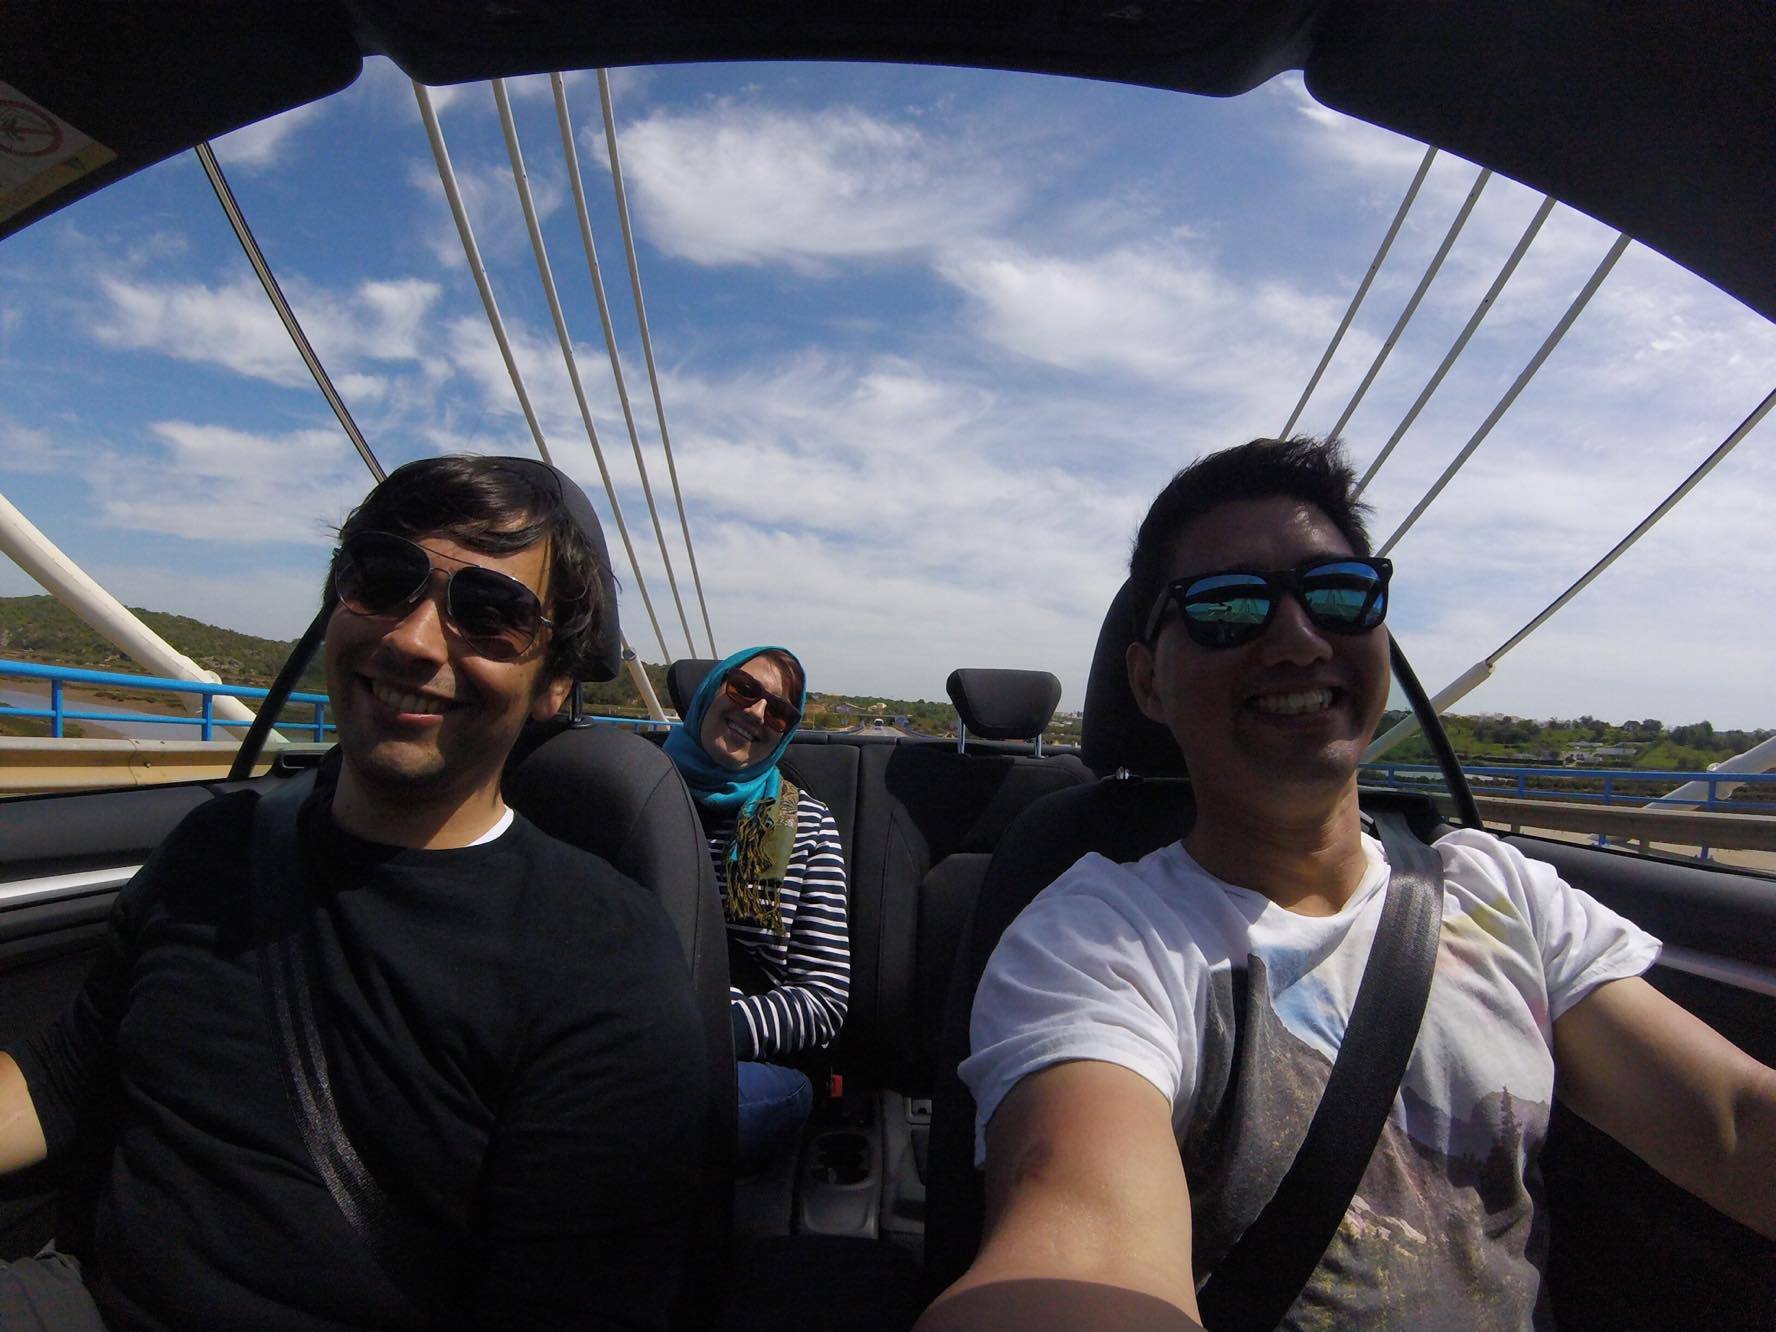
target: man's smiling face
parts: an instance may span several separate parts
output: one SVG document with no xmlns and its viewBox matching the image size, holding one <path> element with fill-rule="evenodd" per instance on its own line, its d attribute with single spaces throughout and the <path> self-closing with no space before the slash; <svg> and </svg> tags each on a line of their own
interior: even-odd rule
<svg viewBox="0 0 1776 1332">
<path fill-rule="evenodd" d="M 326 674 L 333 715 L 347 767 L 369 795 L 406 804 L 448 805 L 496 791 L 503 765 L 526 717 L 547 718 L 559 708 L 571 681 L 545 680 L 546 634 L 524 656 L 503 662 L 481 655 L 445 622 L 443 574 L 470 564 L 494 570 L 529 586 L 548 605 L 548 547 L 545 541 L 506 555 L 484 554 L 443 535 L 415 538 L 431 559 L 435 571 L 426 592 L 412 607 L 388 616 L 367 616 L 336 608 L 326 631 Z"/>
<path fill-rule="evenodd" d="M 1389 678 L 1387 636 L 1381 628 L 1353 635 L 1327 633 L 1313 625 L 1297 597 L 1285 595 L 1268 627 L 1253 642 L 1214 650 L 1191 641 L 1174 611 L 1167 614 L 1152 645 L 1132 644 L 1127 655 L 1132 690 L 1144 713 L 1169 727 L 1187 761 L 1199 795 L 1260 807 L 1295 790 L 1335 791 L 1349 784 L 1385 705 Z M 1314 504 L 1280 496 L 1227 502 L 1182 525 L 1172 542 L 1169 579 L 1236 569 L 1270 571 L 1289 569 L 1314 558 L 1356 554 L 1331 519 Z"/>
</svg>

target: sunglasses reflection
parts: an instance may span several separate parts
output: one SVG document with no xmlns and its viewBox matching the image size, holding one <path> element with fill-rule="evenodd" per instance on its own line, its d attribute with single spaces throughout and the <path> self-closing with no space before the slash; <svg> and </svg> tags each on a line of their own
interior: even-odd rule
<svg viewBox="0 0 1776 1332">
<path fill-rule="evenodd" d="M 434 565 L 430 554 L 415 542 L 389 533 L 360 533 L 342 546 L 333 582 L 340 604 L 350 613 L 368 617 L 401 616 L 421 600 L 435 575 L 445 578 L 444 616 L 450 627 L 484 656 L 511 660 L 529 651 L 544 628 L 551 626 L 536 593 L 520 581 L 498 571 L 471 564 L 447 571 Z"/>
</svg>

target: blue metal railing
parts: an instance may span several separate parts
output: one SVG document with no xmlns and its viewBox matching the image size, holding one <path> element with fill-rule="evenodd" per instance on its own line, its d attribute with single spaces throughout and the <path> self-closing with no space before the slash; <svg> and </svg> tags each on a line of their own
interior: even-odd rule
<svg viewBox="0 0 1776 1332">
<path fill-rule="evenodd" d="M 1720 797 L 1718 787 L 1724 784 L 1749 784 L 1776 793 L 1776 772 L 1692 772 L 1644 769 L 1578 768 L 1544 766 L 1464 765 L 1462 770 L 1480 794 L 1509 794 L 1517 797 L 1555 799 L 1577 803 L 1630 804 L 1639 807 L 1667 805 L 1696 806 L 1711 812 L 1776 813 L 1776 801 L 1736 800 Z M 1363 781 L 1399 789 L 1418 790 L 1442 786 L 1442 770 L 1432 764 L 1378 763 L 1362 765 Z M 1706 785 L 1706 797 L 1672 797 L 1668 790 L 1691 782 Z M 1538 779 L 1543 783 L 1579 780 L 1601 782 L 1601 791 L 1579 790 L 1557 785 L 1533 785 Z M 1624 785 L 1650 784 L 1662 788 L 1662 792 L 1622 791 Z"/>
<path fill-rule="evenodd" d="M 648 717 L 619 716 L 595 714 L 584 714 L 581 720 L 602 725 L 613 725 L 623 727 L 639 733 L 645 731 L 668 731 L 683 724 L 678 719 L 657 719 Z"/>
<path fill-rule="evenodd" d="M 0 676 L 49 681 L 49 708 L 35 708 L 0 705 L 0 717 L 49 718 L 52 737 L 63 738 L 65 721 L 200 726 L 203 740 L 213 740 L 216 726 L 243 728 L 247 723 L 214 719 L 214 699 L 220 696 L 251 700 L 266 698 L 269 690 L 250 686 L 209 683 L 90 670 L 0 659 Z M 200 716 L 88 710 L 68 707 L 64 697 L 65 684 L 104 685 L 202 696 Z M 280 730 L 307 732 L 319 743 L 335 728 L 326 721 L 327 695 L 294 691 L 286 702 L 313 707 L 313 721 L 279 721 Z"/>
</svg>

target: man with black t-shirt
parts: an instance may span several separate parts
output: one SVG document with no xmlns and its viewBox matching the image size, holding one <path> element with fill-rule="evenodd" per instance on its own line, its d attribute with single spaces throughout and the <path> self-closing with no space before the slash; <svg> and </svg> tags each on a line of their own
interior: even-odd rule
<svg viewBox="0 0 1776 1332">
<path fill-rule="evenodd" d="M 703 1136 L 702 1033 L 680 948 L 660 903 L 601 859 L 549 838 L 502 803 L 500 773 L 524 722 L 556 713 L 605 616 L 602 571 L 551 467 L 519 459 L 435 458 L 398 468 L 346 522 L 330 573 L 325 667 L 340 744 L 296 818 L 295 874 L 253 875 L 255 792 L 224 795 L 184 820 L 119 897 L 99 959 L 71 1010 L 44 1032 L 0 1054 L 0 1173 L 62 1154 L 99 1131 L 108 1147 L 83 1269 L 53 1252 L 0 1268 L 0 1318 L 95 1325 L 134 1327 L 662 1326 L 671 1301 Z M 260 967 L 268 939 L 306 962 L 293 1009 L 313 1014 L 340 1130 L 373 1183 L 368 1195 L 329 1188 L 339 1169 L 286 1089 L 286 1049 Z M 263 884 L 289 885 L 267 908 Z"/>
</svg>

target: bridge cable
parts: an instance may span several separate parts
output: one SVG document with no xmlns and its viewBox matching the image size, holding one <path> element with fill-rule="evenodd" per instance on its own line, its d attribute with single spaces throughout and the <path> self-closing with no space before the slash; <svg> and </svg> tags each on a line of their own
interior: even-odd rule
<svg viewBox="0 0 1776 1332">
<path fill-rule="evenodd" d="M 1432 146 L 1427 149 L 1414 177 L 1383 239 L 1342 320 L 1279 437 L 1288 438 L 1324 372 L 1327 368 L 1367 293 L 1410 209 L 1439 150 Z"/>
<path fill-rule="evenodd" d="M 1441 363 L 1358 483 L 1353 497 L 1360 497 L 1373 477 L 1411 426 L 1462 352 L 1524 256 L 1555 205 L 1553 195 L 1544 195 L 1541 203 L 1516 246 Z"/>
<path fill-rule="evenodd" d="M 460 192 L 439 122 L 427 88 L 414 80 L 413 87 L 443 187 L 465 254 L 465 258 L 479 293 L 492 330 L 525 418 L 542 459 L 553 465 L 546 441 L 519 372 Z"/>
<path fill-rule="evenodd" d="M 298 352 L 359 455 L 377 481 L 383 480 L 386 474 L 335 387 L 288 303 L 257 242 L 207 140 L 196 145 L 194 151 L 247 258 Z"/>
<path fill-rule="evenodd" d="M 1525 639 L 1594 580 L 1634 544 L 1707 476 L 1776 406 L 1776 387 L 1765 397 L 1707 458 L 1644 519 L 1607 554 L 1547 607 L 1485 659 L 1492 664 Z"/>
<path fill-rule="evenodd" d="M 1702 463 L 1628 534 L 1565 591 L 1500 646 L 1472 666 L 1430 700 L 1432 709 L 1440 714 L 1491 676 L 1498 661 L 1586 588 L 1690 492 L 1776 407 L 1775 387 L 1763 399 Z M 1418 730 L 1417 718 L 1409 716 L 1369 745 L 1362 761 L 1371 762 Z"/>
<path fill-rule="evenodd" d="M 414 80 L 412 84 L 438 169 L 464 249 L 466 259 L 478 289 L 517 396 L 543 461 L 553 464 L 513 354 L 462 200 L 437 116 L 426 87 Z M 624 634 L 622 641 L 623 660 L 652 717 L 658 719 L 665 716 L 651 683 Z M 659 635 L 663 653 L 666 652 L 663 635 Z"/>
<path fill-rule="evenodd" d="M 1454 245 L 1486 185 L 1492 177 L 1491 169 L 1481 169 L 1439 247 L 1429 263 L 1416 289 L 1403 308 L 1394 325 L 1346 407 L 1329 433 L 1336 437 L 1340 434 L 1373 383 L 1415 312 Z"/>
<path fill-rule="evenodd" d="M 537 214 L 503 78 L 493 80 L 491 85 L 510 161 L 516 192 L 527 227 L 540 279 L 550 310 L 567 373 L 617 527 L 647 613 L 668 664 L 672 658 L 650 599 L 588 404 Z"/>
<path fill-rule="evenodd" d="M 1607 276 L 1630 242 L 1627 233 L 1618 233 L 1611 247 L 1561 318 L 1513 383 L 1465 445 L 1377 553 L 1384 556 L 1396 545 L 1442 491 L 1514 402 L 1555 348 Z"/>
<path fill-rule="evenodd" d="M 573 130 L 561 74 L 553 71 L 550 76 L 557 118 L 569 180 L 577 212 L 582 244 L 595 297 L 614 383 L 635 456 L 641 458 L 641 445 L 623 370 L 615 331 L 591 225 Z M 687 623 L 685 629 L 694 655 L 696 648 Z M 685 619 L 680 604 L 681 625 Z M 660 531 L 656 520 L 656 535 Z"/>
<path fill-rule="evenodd" d="M 643 296 L 636 249 L 617 144 L 614 115 L 607 70 L 601 67 L 597 72 L 603 122 L 618 218 L 623 238 L 637 321 L 654 400 L 663 450 L 666 460 L 697 597 L 712 655 L 720 656 L 716 648 L 673 455 Z M 652 512 L 653 502 L 643 470 L 643 486 Z M 673 588 L 675 599 L 678 594 L 675 582 Z"/>
</svg>

